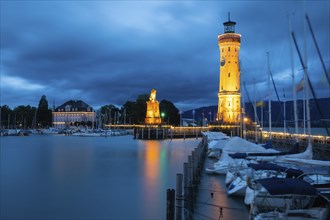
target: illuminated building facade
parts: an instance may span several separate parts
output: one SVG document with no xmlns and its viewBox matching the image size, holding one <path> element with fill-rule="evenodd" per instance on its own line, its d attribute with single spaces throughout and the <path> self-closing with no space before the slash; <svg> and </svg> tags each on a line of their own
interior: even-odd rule
<svg viewBox="0 0 330 220">
<path fill-rule="evenodd" d="M 240 86 L 240 79 L 239 56 L 241 34 L 235 33 L 235 28 L 236 22 L 230 21 L 230 17 L 227 22 L 224 22 L 224 34 L 220 34 L 218 37 L 218 43 L 220 51 L 220 78 L 218 98 L 218 107 L 217 120 L 223 123 L 228 124 L 238 123 L 240 120 L 241 99 Z"/>
<path fill-rule="evenodd" d="M 156 99 L 156 90 L 154 89 L 152 89 L 150 95 L 149 101 L 147 101 L 147 109 L 146 114 L 145 123 L 150 125 L 161 124 L 161 121 L 159 107 L 159 103 Z"/>
<path fill-rule="evenodd" d="M 80 100 L 70 100 L 61 105 L 55 109 L 54 109 L 52 113 L 53 123 L 53 127 L 62 129 L 64 128 L 68 128 L 69 126 L 90 125 L 95 122 L 95 118 L 96 114 L 93 110 L 94 109 L 84 102 Z"/>
</svg>

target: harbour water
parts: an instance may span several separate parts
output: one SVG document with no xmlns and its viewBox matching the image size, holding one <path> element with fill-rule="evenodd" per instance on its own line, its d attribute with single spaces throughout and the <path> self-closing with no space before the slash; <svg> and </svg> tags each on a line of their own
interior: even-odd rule
<svg viewBox="0 0 330 220">
<path fill-rule="evenodd" d="M 108 137 L 109 138 L 93 137 L 54 136 L 41 135 L 31 135 L 27 137 L 1 137 L 1 219 L 113 219 L 166 219 L 166 189 L 175 187 L 176 173 L 182 173 L 183 163 L 187 161 L 187 155 L 197 146 L 201 139 L 150 141 L 133 140 L 132 136 Z"/>
<path fill-rule="evenodd" d="M 133 140 L 132 136 L 126 136 L 106 138 L 90 138 L 63 136 L 30 136 L 28 137 L 7 137 L 1 138 L 1 219 L 164 219 L 166 212 L 166 188 L 175 188 L 175 174 L 182 171 L 182 164 L 186 157 L 200 140 L 146 141 L 139 141 Z"/>
</svg>

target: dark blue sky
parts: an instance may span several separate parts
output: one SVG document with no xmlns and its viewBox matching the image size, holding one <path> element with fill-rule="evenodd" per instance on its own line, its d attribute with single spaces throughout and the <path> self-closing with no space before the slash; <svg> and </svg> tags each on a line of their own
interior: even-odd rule
<svg viewBox="0 0 330 220">
<path fill-rule="evenodd" d="M 240 55 L 241 65 L 241 82 L 245 82 L 251 97 L 254 93 L 253 86 L 255 82 L 257 100 L 267 97 L 267 59 L 266 52 L 270 51 L 270 67 L 282 99 L 284 90 L 288 99 L 292 99 L 292 89 L 290 55 L 290 42 L 288 28 L 288 15 L 292 14 L 292 26 L 302 51 L 304 33 L 303 23 L 304 1 L 298 1 L 115 1 L 1 1 L 1 65 L 1 105 L 8 104 L 11 108 L 21 105 L 37 106 L 42 95 L 46 95 L 49 104 L 58 106 L 70 99 L 80 99 L 96 108 L 108 104 L 122 105 L 128 100 L 134 101 L 139 94 L 149 93 L 152 88 L 157 89 L 157 100 L 166 99 L 172 101 L 179 109 L 184 110 L 209 105 L 217 105 L 217 97 L 219 81 L 219 52 L 217 36 L 223 32 L 223 22 L 227 20 L 227 12 L 231 11 L 231 20 L 236 21 L 236 32 L 242 34 Z M 329 47 L 330 29 L 329 1 L 305 1 L 306 9 L 309 16 L 328 71 L 330 63 Z M 310 34 L 308 30 L 307 34 L 308 68 L 310 77 L 318 97 L 330 97 L 330 91 Z M 302 78 L 303 72 L 294 48 L 296 82 Z M 247 98 L 242 86 L 243 95 Z M 297 97 L 303 97 L 300 92 Z M 273 93 L 272 98 L 277 99 Z"/>
</svg>

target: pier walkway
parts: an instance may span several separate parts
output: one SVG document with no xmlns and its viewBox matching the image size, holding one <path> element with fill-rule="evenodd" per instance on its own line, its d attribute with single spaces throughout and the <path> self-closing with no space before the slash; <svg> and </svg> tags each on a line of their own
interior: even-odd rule
<svg viewBox="0 0 330 220">
<path fill-rule="evenodd" d="M 200 182 L 197 193 L 196 200 L 194 207 L 193 219 L 208 220 L 212 219 L 217 220 L 240 220 L 249 218 L 249 209 L 244 203 L 243 198 L 233 197 L 227 196 L 227 189 L 225 185 L 225 176 L 221 175 L 210 175 L 205 173 L 204 168 L 201 174 Z M 204 167 L 211 167 L 215 161 L 206 157 Z"/>
</svg>

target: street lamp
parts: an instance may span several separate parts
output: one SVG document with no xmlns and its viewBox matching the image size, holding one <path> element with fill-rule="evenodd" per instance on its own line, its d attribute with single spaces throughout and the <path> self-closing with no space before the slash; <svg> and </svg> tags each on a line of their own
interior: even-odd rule
<svg viewBox="0 0 330 220">
<path fill-rule="evenodd" d="M 164 123 L 164 121 L 165 113 L 163 112 L 161 112 L 161 115 L 163 123 Z"/>
<path fill-rule="evenodd" d="M 193 118 L 193 127 L 195 123 L 195 109 L 192 110 Z"/>
</svg>

